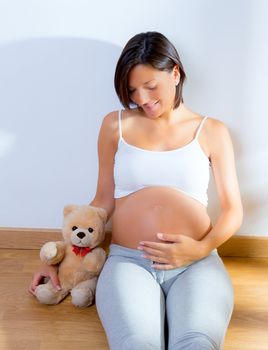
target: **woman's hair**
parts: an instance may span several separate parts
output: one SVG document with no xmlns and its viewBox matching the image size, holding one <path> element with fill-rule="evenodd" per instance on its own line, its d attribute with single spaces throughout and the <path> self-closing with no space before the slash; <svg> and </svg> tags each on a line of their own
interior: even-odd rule
<svg viewBox="0 0 268 350">
<path fill-rule="evenodd" d="M 171 72 L 176 64 L 178 65 L 180 74 L 180 79 L 179 83 L 176 87 L 176 92 L 174 102 L 174 109 L 178 107 L 183 100 L 182 93 L 183 84 L 186 77 L 185 72 L 178 53 L 173 44 L 161 33 L 153 31 L 149 31 L 149 32 L 137 34 L 129 40 L 123 49 L 116 66 L 114 82 L 116 92 L 120 101 L 125 108 L 130 108 L 130 104 L 135 104 L 129 96 L 128 77 L 130 70 L 135 66 L 139 64 L 149 65 L 156 69 L 163 71 Z"/>
</svg>

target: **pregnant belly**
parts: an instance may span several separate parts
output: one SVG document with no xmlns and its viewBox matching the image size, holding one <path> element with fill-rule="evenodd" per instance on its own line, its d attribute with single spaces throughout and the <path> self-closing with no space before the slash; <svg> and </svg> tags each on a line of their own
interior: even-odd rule
<svg viewBox="0 0 268 350">
<path fill-rule="evenodd" d="M 159 232 L 187 235 L 199 240 L 207 234 L 211 227 L 211 222 L 205 207 L 196 200 L 177 190 L 169 187 L 154 186 L 142 189 L 127 196 L 122 198 L 116 199 L 115 208 L 112 218 L 112 242 L 127 247 L 136 249 L 140 241 L 147 240 L 158 242 L 160 241 L 156 235 Z"/>
</svg>

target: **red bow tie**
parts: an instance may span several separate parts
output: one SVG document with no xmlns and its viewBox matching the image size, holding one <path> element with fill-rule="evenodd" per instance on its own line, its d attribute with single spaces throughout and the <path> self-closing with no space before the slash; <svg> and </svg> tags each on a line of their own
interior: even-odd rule
<svg viewBox="0 0 268 350">
<path fill-rule="evenodd" d="M 80 247 L 73 245 L 72 247 L 72 251 L 77 255 L 81 255 L 83 257 L 89 253 L 90 251 L 91 253 L 91 248 L 89 247 Z"/>
</svg>

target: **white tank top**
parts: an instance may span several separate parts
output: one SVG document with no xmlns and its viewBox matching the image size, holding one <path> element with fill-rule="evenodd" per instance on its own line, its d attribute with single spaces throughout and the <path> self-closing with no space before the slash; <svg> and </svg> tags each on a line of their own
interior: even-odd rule
<svg viewBox="0 0 268 350">
<path fill-rule="evenodd" d="M 167 186 L 182 192 L 207 206 L 207 192 L 209 180 L 209 173 L 210 163 L 208 158 L 203 151 L 198 141 L 198 136 L 207 117 L 203 118 L 196 132 L 193 140 L 184 146 L 172 150 L 162 151 L 156 151 L 146 150 L 127 143 L 122 136 L 121 115 L 121 110 L 118 114 L 119 135 L 118 148 L 115 155 L 114 168 L 114 175 L 115 189 L 114 198 L 119 198 L 130 194 L 143 188 L 151 186 Z"/>
</svg>

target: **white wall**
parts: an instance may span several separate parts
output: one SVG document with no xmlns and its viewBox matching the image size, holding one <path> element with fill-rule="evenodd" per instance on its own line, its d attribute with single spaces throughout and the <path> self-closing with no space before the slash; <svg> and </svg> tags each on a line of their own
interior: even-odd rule
<svg viewBox="0 0 268 350">
<path fill-rule="evenodd" d="M 97 175 L 97 136 L 101 121 L 105 114 L 121 107 L 113 89 L 113 77 L 115 65 L 123 46 L 131 36 L 142 31 L 155 30 L 162 32 L 175 44 L 181 56 L 188 77 L 184 92 L 186 105 L 197 112 L 220 119 L 228 125 L 232 134 L 236 155 L 238 172 L 245 212 L 244 224 L 237 234 L 268 235 L 267 207 L 268 169 L 266 158 L 268 139 L 266 94 L 268 53 L 267 46 L 268 28 L 266 22 L 268 11 L 268 3 L 264 0 L 188 0 L 183 1 L 137 0 L 133 3 L 122 0 L 111 1 L 61 0 L 12 0 L 0 1 L 0 226 L 25 227 L 61 227 L 62 209 L 66 203 L 88 203 L 95 194 Z M 219 211 L 212 182 L 210 189 L 209 211 L 214 219 Z"/>
</svg>

